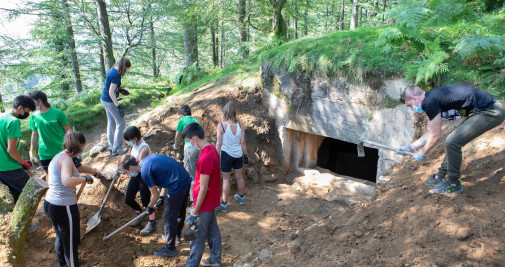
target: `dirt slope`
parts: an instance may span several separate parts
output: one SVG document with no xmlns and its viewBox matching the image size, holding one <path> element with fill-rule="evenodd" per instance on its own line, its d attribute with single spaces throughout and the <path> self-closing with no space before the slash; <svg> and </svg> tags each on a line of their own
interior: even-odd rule
<svg viewBox="0 0 505 267">
<path fill-rule="evenodd" d="M 407 159 L 390 173 L 388 183 L 380 185 L 370 201 L 350 206 L 343 202 L 330 202 L 309 197 L 296 186 L 288 184 L 298 174 L 292 173 L 272 183 L 247 183 L 247 202 L 244 207 L 232 202 L 228 213 L 217 213 L 223 241 L 223 262 L 226 267 L 238 262 L 258 263 L 262 266 L 401 266 L 505 266 L 505 169 L 505 139 L 501 125 L 465 147 L 463 173 L 465 192 L 456 196 L 436 196 L 428 194 L 429 188 L 421 183 L 438 168 L 443 156 L 443 145 L 438 145 L 422 164 Z M 249 151 L 253 164 L 247 168 L 283 176 L 278 167 L 280 144 L 275 135 L 275 124 L 260 103 L 261 91 L 243 92 L 230 81 L 210 86 L 191 97 L 175 97 L 166 106 L 153 110 L 146 118 L 163 117 L 157 127 L 162 131 L 146 139 L 154 153 L 172 154 L 168 144 L 173 139 L 178 117 L 174 107 L 187 102 L 192 106 L 194 116 L 202 123 L 208 137 L 214 138 L 217 124 L 221 117 L 221 107 L 230 99 L 236 99 L 240 114 L 239 119 L 245 124 Z M 129 220 L 134 213 L 122 202 L 128 178 L 123 176 L 102 214 L 102 222 L 96 229 L 82 238 L 79 250 L 84 266 L 183 266 L 190 250 L 186 241 L 177 247 L 179 255 L 172 259 L 157 258 L 151 255 L 163 246 L 161 215 L 158 215 L 157 233 L 142 238 L 138 233 L 141 229 L 130 227 L 103 243 L 102 238 Z M 54 235 L 50 222 L 39 207 L 35 220 L 40 228 L 28 238 L 27 249 L 28 266 L 55 266 Z M 86 188 L 79 205 L 81 216 L 81 228 L 84 232 L 86 222 L 98 209 L 109 182 L 98 182 Z M 96 168 L 113 171 L 119 158 L 103 153 L 87 162 Z M 274 255 L 258 261 L 259 252 L 266 249 Z M 148 123 L 139 122 L 145 134 Z M 262 170 L 263 163 L 268 161 L 270 165 Z M 237 187 L 232 186 L 232 195 Z"/>
</svg>

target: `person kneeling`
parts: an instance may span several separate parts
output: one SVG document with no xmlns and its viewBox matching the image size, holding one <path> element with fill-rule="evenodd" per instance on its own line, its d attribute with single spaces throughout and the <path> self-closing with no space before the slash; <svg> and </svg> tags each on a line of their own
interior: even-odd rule
<svg viewBox="0 0 505 267">
<path fill-rule="evenodd" d="M 197 162 L 196 169 L 195 180 L 192 188 L 193 192 L 193 210 L 184 223 L 196 224 L 196 240 L 190 241 L 190 254 L 186 262 L 186 267 L 197 266 L 220 266 L 222 248 L 220 231 L 217 222 L 214 209 L 220 205 L 220 193 L 221 189 L 220 176 L 219 154 L 215 146 L 206 140 L 203 129 L 198 123 L 194 122 L 187 125 L 182 132 L 184 138 L 194 146 L 202 150 Z M 206 240 L 209 245 L 210 251 L 210 258 L 200 261 L 202 257 Z"/>
</svg>

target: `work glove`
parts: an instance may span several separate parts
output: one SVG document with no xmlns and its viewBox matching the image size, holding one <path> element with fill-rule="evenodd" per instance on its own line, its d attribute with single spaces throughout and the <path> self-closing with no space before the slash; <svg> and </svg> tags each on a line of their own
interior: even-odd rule
<svg viewBox="0 0 505 267">
<path fill-rule="evenodd" d="M 396 153 L 400 155 L 404 156 L 407 154 L 404 152 L 411 152 L 412 150 L 410 146 L 411 145 L 406 145 L 408 146 L 403 146 L 399 147 L 396 151 Z"/>
<path fill-rule="evenodd" d="M 26 170 L 30 169 L 33 165 L 31 161 L 29 160 L 25 160 L 23 164 L 21 164 L 22 168 L 25 170 Z"/>
<path fill-rule="evenodd" d="M 149 206 L 146 208 L 146 213 L 147 215 L 151 215 L 155 211 L 153 207 Z"/>
<path fill-rule="evenodd" d="M 119 106 L 118 104 L 117 109 L 118 112 L 121 117 L 124 117 L 125 115 L 124 111 L 120 105 Z"/>
<path fill-rule="evenodd" d="M 188 224 L 193 225 L 198 218 L 198 215 L 196 215 L 190 214 L 186 219 L 184 222 L 186 224 Z"/>
<path fill-rule="evenodd" d="M 128 90 L 121 88 L 119 90 L 120 95 L 121 94 L 127 96 L 130 94 Z"/>
<path fill-rule="evenodd" d="M 411 157 L 414 159 L 421 162 L 422 161 L 425 159 L 426 155 L 424 154 L 420 151 L 416 153 Z"/>
<path fill-rule="evenodd" d="M 155 207 L 158 208 L 163 205 L 164 201 L 164 197 L 162 196 L 161 195 L 156 203 Z"/>
<path fill-rule="evenodd" d="M 85 174 L 87 175 L 83 175 L 83 177 L 86 179 L 86 183 L 91 184 L 93 183 L 93 178 L 89 175 Z"/>
<path fill-rule="evenodd" d="M 247 165 L 249 162 L 248 155 L 246 154 L 244 154 L 243 159 L 243 164 Z"/>
</svg>

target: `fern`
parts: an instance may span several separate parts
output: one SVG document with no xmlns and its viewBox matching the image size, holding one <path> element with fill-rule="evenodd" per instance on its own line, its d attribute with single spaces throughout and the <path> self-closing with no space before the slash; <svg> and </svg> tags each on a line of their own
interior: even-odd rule
<svg viewBox="0 0 505 267">
<path fill-rule="evenodd" d="M 464 36 L 455 41 L 456 45 L 454 51 L 458 53 L 463 60 L 469 57 L 477 56 L 483 59 L 490 55 L 503 52 L 505 49 L 505 37 L 501 36 L 483 36 L 477 33 L 472 35 Z"/>
<path fill-rule="evenodd" d="M 401 27 L 414 28 L 418 27 L 421 24 L 432 14 L 432 10 L 426 8 L 427 2 L 426 0 L 401 0 L 396 3 L 398 4 L 394 6 L 385 14 L 390 18 L 394 19 Z"/>
</svg>

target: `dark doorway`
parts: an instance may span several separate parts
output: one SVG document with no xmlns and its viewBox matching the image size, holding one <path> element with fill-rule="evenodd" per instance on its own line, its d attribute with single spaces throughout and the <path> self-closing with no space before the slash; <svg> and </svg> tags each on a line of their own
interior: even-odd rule
<svg viewBox="0 0 505 267">
<path fill-rule="evenodd" d="M 317 166 L 327 169 L 338 174 L 349 176 L 370 181 L 375 183 L 376 181 L 378 157 L 378 150 L 376 149 L 365 147 L 365 155 L 367 156 L 361 158 L 357 156 L 357 145 L 352 143 L 330 138 L 325 138 L 322 143 L 318 151 Z"/>
</svg>

